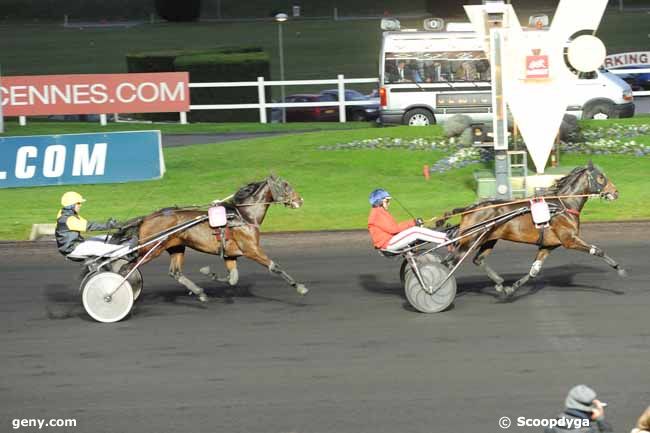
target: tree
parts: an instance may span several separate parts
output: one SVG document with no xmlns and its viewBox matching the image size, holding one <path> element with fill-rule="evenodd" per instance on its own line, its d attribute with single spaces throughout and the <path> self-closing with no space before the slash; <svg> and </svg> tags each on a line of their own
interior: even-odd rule
<svg viewBox="0 0 650 433">
<path fill-rule="evenodd" d="M 183 22 L 196 21 L 200 17 L 201 7 L 201 0 L 186 0 L 182 1 L 174 0 L 155 0 L 155 6 L 157 14 L 162 18 L 168 21 L 177 22 Z"/>
</svg>

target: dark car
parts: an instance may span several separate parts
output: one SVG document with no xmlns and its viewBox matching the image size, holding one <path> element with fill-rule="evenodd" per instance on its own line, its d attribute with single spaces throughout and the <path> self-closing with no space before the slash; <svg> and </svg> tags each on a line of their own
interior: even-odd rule
<svg viewBox="0 0 650 433">
<path fill-rule="evenodd" d="M 363 101 L 374 102 L 370 105 L 350 105 L 346 106 L 346 119 L 356 121 L 369 121 L 376 120 L 379 115 L 379 100 L 363 94 L 355 90 L 349 89 L 345 91 L 345 101 Z M 338 101 L 338 90 L 335 89 L 321 91 L 321 95 L 329 98 L 333 101 Z M 335 107 L 337 118 L 338 116 L 338 107 Z"/>
<path fill-rule="evenodd" d="M 646 72 L 641 73 L 631 73 L 617 74 L 620 78 L 627 82 L 634 91 L 650 90 L 650 73 Z M 650 64 L 645 66 L 627 66 L 621 68 L 623 69 L 650 69 Z"/>
<path fill-rule="evenodd" d="M 286 120 L 292 122 L 302 121 L 306 122 L 321 121 L 339 121 L 339 110 L 338 106 L 329 106 L 317 107 L 286 107 Z M 346 106 L 346 120 L 363 121 L 369 121 L 374 120 L 378 117 L 379 111 L 378 101 L 372 100 L 374 99 L 353 90 L 346 90 L 346 101 L 372 101 L 377 103 L 370 105 Z M 299 94 L 287 96 L 284 101 L 289 102 L 302 103 L 309 102 L 338 102 L 338 90 L 326 90 L 318 94 Z"/>
<path fill-rule="evenodd" d="M 338 120 L 338 107 L 316 107 L 286 107 L 286 120 L 289 122 L 300 122 L 333 121 Z M 324 98 L 319 94 L 298 94 L 285 97 L 285 101 L 291 103 L 309 103 L 325 101 L 329 101 L 329 98 Z"/>
</svg>

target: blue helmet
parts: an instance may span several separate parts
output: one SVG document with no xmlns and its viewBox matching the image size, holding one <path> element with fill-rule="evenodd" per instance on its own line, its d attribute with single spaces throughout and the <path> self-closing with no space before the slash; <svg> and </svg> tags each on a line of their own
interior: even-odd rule
<svg viewBox="0 0 650 433">
<path fill-rule="evenodd" d="M 391 198 L 390 194 L 386 190 L 379 188 L 374 190 L 370 193 L 369 200 L 370 204 L 373 206 L 378 206 L 383 200 L 387 198 Z"/>
</svg>

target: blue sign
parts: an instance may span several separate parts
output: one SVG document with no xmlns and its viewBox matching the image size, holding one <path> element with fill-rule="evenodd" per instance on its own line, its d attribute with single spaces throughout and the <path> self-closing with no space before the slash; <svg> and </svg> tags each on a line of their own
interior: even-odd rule
<svg viewBox="0 0 650 433">
<path fill-rule="evenodd" d="M 137 181 L 161 178 L 165 170 L 160 131 L 139 131 L 137 132 L 124 132 L 14 137 L 0 137 L 0 188 L 72 184 L 89 184 Z"/>
</svg>

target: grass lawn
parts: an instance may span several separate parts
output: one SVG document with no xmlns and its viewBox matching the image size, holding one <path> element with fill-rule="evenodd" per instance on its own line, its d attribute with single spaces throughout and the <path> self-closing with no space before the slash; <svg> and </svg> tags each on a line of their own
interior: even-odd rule
<svg viewBox="0 0 650 433">
<path fill-rule="evenodd" d="M 105 126 L 101 126 L 98 122 L 59 122 L 39 120 L 33 121 L 29 118 L 26 126 L 19 126 L 16 121 L 9 121 L 5 123 L 5 131 L 1 136 L 47 135 L 54 134 L 89 133 L 122 131 L 159 130 L 163 133 L 172 134 L 208 134 L 260 132 L 289 132 L 310 131 L 367 129 L 375 126 L 374 122 L 320 122 L 272 123 L 263 124 L 259 123 L 194 123 L 185 125 L 174 123 L 109 123 Z"/>
<path fill-rule="evenodd" d="M 110 216 L 122 219 L 144 214 L 164 206 L 200 204 L 229 195 L 245 182 L 259 180 L 274 171 L 288 180 L 305 199 L 305 206 L 297 211 L 273 206 L 263 228 L 267 231 L 330 229 L 352 229 L 365 227 L 368 210 L 367 197 L 372 188 L 385 187 L 417 216 L 428 218 L 455 207 L 467 205 L 476 199 L 472 174 L 481 165 L 475 165 L 433 176 L 427 183 L 422 176 L 422 165 L 433 163 L 444 155 L 438 152 L 398 150 L 370 150 L 320 151 L 317 147 L 373 137 L 399 137 L 404 139 L 420 137 L 437 137 L 442 132 L 439 126 L 426 128 L 397 127 L 331 131 L 263 138 L 211 145 L 203 145 L 164 149 L 168 172 L 162 180 L 122 184 L 44 187 L 0 190 L 0 239 L 26 239 L 32 223 L 54 222 L 61 194 L 67 190 L 76 189 L 89 199 L 82 212 L 86 218 L 104 220 Z M 618 187 L 622 197 L 616 202 L 603 202 L 596 200 L 587 204 L 583 216 L 584 221 L 620 220 L 650 218 L 650 190 L 641 175 L 650 172 L 650 159 L 630 156 L 592 156 L 593 161 L 604 169 Z M 561 161 L 568 166 L 587 163 L 588 156 L 564 154 Z M 393 209 L 397 218 L 408 218 L 407 213 L 394 203 Z"/>
</svg>

